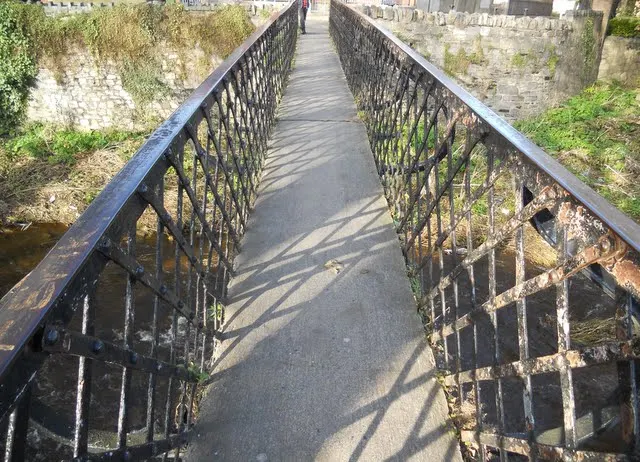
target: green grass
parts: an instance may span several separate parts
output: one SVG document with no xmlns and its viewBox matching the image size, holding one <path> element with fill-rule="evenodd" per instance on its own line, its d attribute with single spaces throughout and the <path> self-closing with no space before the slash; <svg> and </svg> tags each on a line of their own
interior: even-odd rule
<svg viewBox="0 0 640 462">
<path fill-rule="evenodd" d="M 637 179 L 640 175 L 640 90 L 626 88 L 615 84 L 598 84 L 587 89 L 581 94 L 569 100 L 559 107 L 551 109 L 539 116 L 531 119 L 518 122 L 514 125 L 536 143 L 557 159 L 581 179 L 621 210 L 640 222 L 640 185 Z"/>
<path fill-rule="evenodd" d="M 0 139 L 0 155 L 9 161 L 13 161 L 21 157 L 27 157 L 45 160 L 53 164 L 74 164 L 81 155 L 107 148 L 111 145 L 134 139 L 144 139 L 144 132 L 112 131 L 78 131 L 71 129 L 61 128 L 40 124 L 33 124 L 24 128 L 11 138 Z"/>
</svg>

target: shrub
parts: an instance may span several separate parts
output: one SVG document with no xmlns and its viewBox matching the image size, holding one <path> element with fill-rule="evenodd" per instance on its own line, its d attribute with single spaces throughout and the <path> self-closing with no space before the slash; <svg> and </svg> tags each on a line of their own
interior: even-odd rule
<svg viewBox="0 0 640 462">
<path fill-rule="evenodd" d="M 19 20 L 19 16 L 9 2 L 0 2 L 0 135 L 4 135 L 13 129 L 22 119 L 29 93 L 29 87 L 33 84 L 37 71 L 36 59 L 33 51 L 33 47 L 26 30 Z"/>
<path fill-rule="evenodd" d="M 630 37 L 640 37 L 640 17 L 615 17 L 610 19 L 608 26 L 608 33 L 613 36 Z"/>
</svg>

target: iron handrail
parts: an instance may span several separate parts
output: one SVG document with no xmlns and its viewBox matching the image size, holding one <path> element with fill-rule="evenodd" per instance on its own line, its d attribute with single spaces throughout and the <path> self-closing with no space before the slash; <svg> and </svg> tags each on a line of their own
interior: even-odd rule
<svg viewBox="0 0 640 462">
<path fill-rule="evenodd" d="M 640 314 L 640 227 L 427 60 L 373 20 L 342 2 L 331 0 L 330 31 L 350 87 L 366 127 L 373 155 L 398 232 L 414 289 L 443 378 L 458 416 L 466 413 L 469 421 L 458 421 L 462 439 L 479 460 L 507 459 L 516 453 L 534 459 L 624 460 L 640 450 L 640 432 L 638 319 Z M 589 321 L 607 334 L 595 340 L 578 334 Z M 585 405 L 576 391 L 587 389 L 600 399 Z M 585 419 L 592 414 L 592 432 L 585 434 Z M 590 293 L 588 302 L 578 300 L 576 290 Z M 604 442 L 602 435 L 617 431 L 617 438 Z M 543 257 L 548 261 L 533 265 L 528 257 Z M 593 303 L 594 316 L 583 305 Z"/>
<path fill-rule="evenodd" d="M 275 110 L 288 76 L 297 35 L 297 13 L 295 2 L 290 2 L 280 12 L 275 13 L 221 64 L 166 121 L 160 125 L 126 165 L 110 182 L 34 270 L 9 291 L 0 301 L 0 423 L 8 429 L 7 452 L 16 461 L 23 455 L 28 424 L 31 390 L 38 371 L 51 353 L 61 352 L 81 356 L 79 375 L 90 374 L 88 365 L 82 362 L 89 358 L 118 364 L 124 367 L 123 384 L 128 380 L 127 369 L 148 371 L 155 388 L 155 375 L 174 377 L 193 384 L 198 375 L 188 361 L 205 364 L 205 352 L 220 319 L 208 319 L 207 307 L 223 303 L 227 282 L 233 270 L 231 264 L 252 203 L 270 129 L 275 119 Z M 195 335 L 193 352 L 188 349 L 183 358 L 172 349 L 171 358 L 160 360 L 157 355 L 157 334 L 149 355 L 137 351 L 133 339 L 134 287 L 143 287 L 154 296 L 154 332 L 159 329 L 155 318 L 162 303 L 174 308 L 173 325 L 183 316 L 192 327 L 185 335 Z M 128 273 L 127 285 L 124 344 L 119 346 L 94 336 L 95 291 L 102 272 L 108 263 L 118 266 Z M 184 442 L 182 431 L 176 433 L 165 427 L 165 439 L 159 442 L 151 428 L 144 444 L 132 448 L 127 442 L 126 385 L 122 386 L 117 449 L 101 455 L 100 460 L 119 457 L 146 458 L 179 446 Z M 145 211 L 153 211 L 157 223 L 156 262 L 154 271 L 147 270 L 135 259 L 136 224 Z M 88 395 L 79 378 L 74 457 L 87 458 L 87 437 Z M 162 261 L 163 236 L 170 235 L 175 246 L 176 282 L 171 288 Z M 83 316 L 82 332 L 68 331 L 69 323 L 77 316 Z M 165 189 L 178 202 L 177 210 L 170 210 L 164 201 Z M 179 275 L 185 258 L 188 274 Z M 187 279 L 188 288 L 181 287 Z"/>
<path fill-rule="evenodd" d="M 480 118 L 511 143 L 513 147 L 526 156 L 532 162 L 546 173 L 608 226 L 633 249 L 640 253 L 640 225 L 612 205 L 599 194 L 579 179 L 556 160 L 465 89 L 458 84 L 442 70 L 434 65 L 387 29 L 377 24 L 373 19 L 354 10 L 361 20 L 365 21 L 373 27 L 411 60 L 422 67 L 467 106 Z"/>
</svg>

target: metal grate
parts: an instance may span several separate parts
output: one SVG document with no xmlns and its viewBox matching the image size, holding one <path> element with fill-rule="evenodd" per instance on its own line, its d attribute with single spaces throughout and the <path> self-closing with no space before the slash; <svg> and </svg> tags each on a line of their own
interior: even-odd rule
<svg viewBox="0 0 640 462">
<path fill-rule="evenodd" d="M 256 189 L 277 104 L 289 74 L 297 36 L 297 9 L 293 1 L 238 48 L 149 139 L 31 274 L 26 277 L 0 301 L 0 429 L 8 435 L 3 443 L 5 459 L 141 460 L 159 457 L 180 460 L 180 448 L 188 439 L 197 411 L 198 395 L 215 354 L 216 334 L 223 320 L 226 289 Z"/>
<path fill-rule="evenodd" d="M 640 446 L 638 317 L 640 310 L 640 228 L 408 46 L 343 3 L 331 1 L 330 31 L 368 134 L 375 161 L 394 218 L 416 296 L 452 405 L 452 415 L 460 430 L 467 456 L 481 460 L 623 460 L 637 457 Z"/>
</svg>

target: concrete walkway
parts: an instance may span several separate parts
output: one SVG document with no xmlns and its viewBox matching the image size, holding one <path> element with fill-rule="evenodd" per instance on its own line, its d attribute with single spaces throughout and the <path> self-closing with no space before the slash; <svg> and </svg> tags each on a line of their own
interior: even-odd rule
<svg viewBox="0 0 640 462">
<path fill-rule="evenodd" d="M 365 133 L 328 34 L 328 19 L 310 16 L 306 35 L 300 36 L 296 64 L 282 104 L 258 198 L 236 264 L 238 275 L 232 282 L 223 343 L 210 388 L 202 403 L 194 441 L 187 450 L 187 460 L 278 461 L 418 460 L 439 461 L 461 460 L 457 439 L 445 426 L 448 411 L 444 395 L 434 377 L 433 358 L 416 310 L 399 245 L 383 195 Z"/>
</svg>

